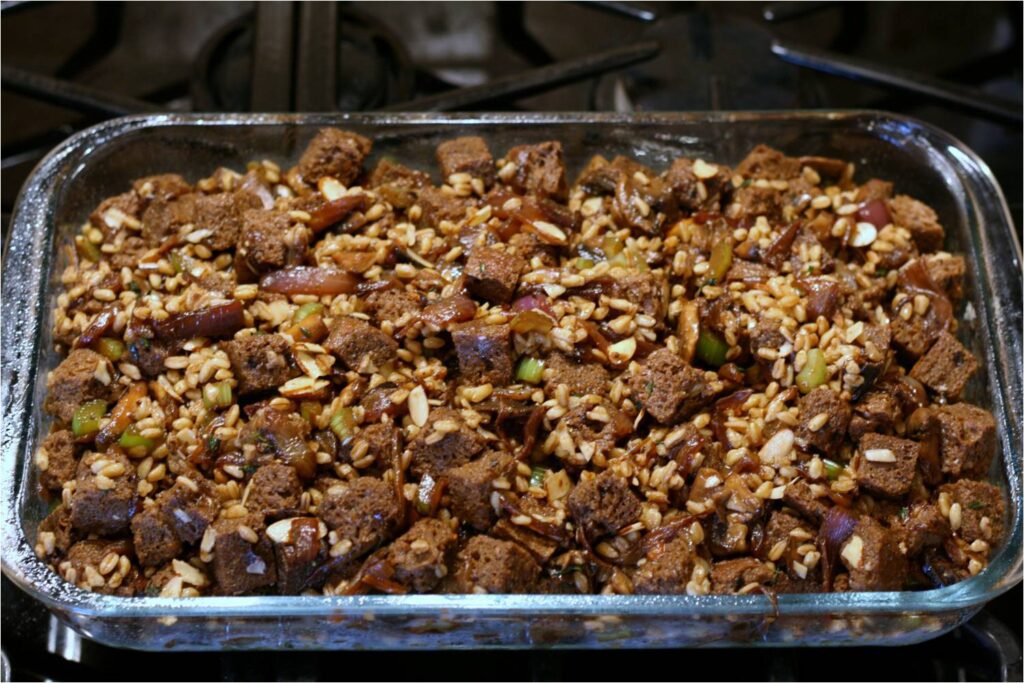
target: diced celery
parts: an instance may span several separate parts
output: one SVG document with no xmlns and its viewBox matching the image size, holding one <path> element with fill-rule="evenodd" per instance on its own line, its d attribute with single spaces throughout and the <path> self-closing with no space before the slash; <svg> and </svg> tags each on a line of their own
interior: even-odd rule
<svg viewBox="0 0 1024 683">
<path fill-rule="evenodd" d="M 324 308 L 323 304 L 316 302 L 309 302 L 301 305 L 296 311 L 293 317 L 293 322 L 298 323 L 310 316 L 322 312 Z"/>
<path fill-rule="evenodd" d="M 147 451 L 151 449 L 155 446 L 156 442 L 152 440 L 141 436 L 134 425 L 130 425 L 121 435 L 118 442 L 121 447 L 128 449 L 139 447 L 144 447 Z"/>
<path fill-rule="evenodd" d="M 532 467 L 529 483 L 531 487 L 542 487 L 547 476 L 548 470 L 538 466 Z"/>
<path fill-rule="evenodd" d="M 827 378 L 827 365 L 822 351 L 816 347 L 808 351 L 806 361 L 804 365 L 796 377 L 796 383 L 801 392 L 805 394 L 809 393 L 815 388 L 824 384 Z"/>
<path fill-rule="evenodd" d="M 537 384 L 541 381 L 544 368 L 544 361 L 534 357 L 526 356 L 520 359 L 517 365 L 516 372 L 516 378 L 521 381 L 531 384 Z"/>
<path fill-rule="evenodd" d="M 696 356 L 705 363 L 714 367 L 719 367 L 725 363 L 727 354 L 729 348 L 727 343 L 716 334 L 710 330 L 701 328 L 696 347 Z"/>
<path fill-rule="evenodd" d="M 342 407 L 331 417 L 330 424 L 330 428 L 341 441 L 345 442 L 353 436 L 354 430 L 354 421 L 351 408 L 346 407 Z"/>
<path fill-rule="evenodd" d="M 110 360 L 116 362 L 122 358 L 126 351 L 126 346 L 121 340 L 108 337 L 104 337 L 99 340 L 97 344 L 97 348 L 99 352 Z"/>
<path fill-rule="evenodd" d="M 107 408 L 107 403 L 102 400 L 93 400 L 83 404 L 77 409 L 73 415 L 72 424 L 72 431 L 75 437 L 82 437 L 97 432 L 100 428 L 100 420 L 106 414 Z"/>
<path fill-rule="evenodd" d="M 707 272 L 707 282 L 704 284 L 716 284 L 721 282 L 732 264 L 733 252 L 732 244 L 726 240 L 722 240 L 714 245 L 711 252 L 709 260 L 709 268 Z"/>
</svg>

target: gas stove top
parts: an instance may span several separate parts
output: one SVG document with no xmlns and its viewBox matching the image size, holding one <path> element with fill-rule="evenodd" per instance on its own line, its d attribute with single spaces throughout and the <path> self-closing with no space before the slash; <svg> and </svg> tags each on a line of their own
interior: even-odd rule
<svg viewBox="0 0 1024 683">
<path fill-rule="evenodd" d="M 1005 3 L 891 3 L 785 2 L 763 3 L 488 2 L 468 3 L 42 3 L 3 2 L 2 220 L 4 235 L 17 191 L 37 161 L 70 133 L 109 117 L 147 111 L 568 110 L 655 111 L 821 108 L 878 108 L 918 117 L 955 134 L 978 152 L 999 178 L 1018 228 L 1021 224 L 1021 5 Z M 279 679 L 332 678 L 354 670 L 366 678 L 670 678 L 999 680 L 1020 678 L 1021 586 L 991 604 L 969 625 L 928 643 L 901 649 L 738 651 L 724 659 L 718 651 L 646 651 L 639 675 L 632 652 L 595 652 L 337 653 L 154 654 L 119 651 L 84 641 L 4 579 L 2 647 L 17 679 Z"/>
</svg>

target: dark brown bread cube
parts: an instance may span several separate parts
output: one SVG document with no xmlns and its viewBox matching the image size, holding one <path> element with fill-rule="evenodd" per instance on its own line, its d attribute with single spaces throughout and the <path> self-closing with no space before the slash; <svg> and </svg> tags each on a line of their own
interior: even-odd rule
<svg viewBox="0 0 1024 683">
<path fill-rule="evenodd" d="M 343 554 L 347 557 L 358 558 L 391 539 L 398 530 L 401 519 L 401 512 L 394 489 L 377 478 L 364 476 L 357 478 L 340 491 L 333 490 L 325 495 L 317 510 L 318 516 L 332 529 L 337 531 L 339 539 L 348 539 L 352 547 Z"/>
<path fill-rule="evenodd" d="M 138 575 L 134 567 L 130 570 L 128 576 L 122 578 L 120 585 L 116 587 L 109 585 L 114 572 L 105 576 L 100 574 L 99 567 L 110 553 L 131 558 L 131 544 L 125 540 L 83 540 L 76 543 L 68 550 L 67 561 L 75 573 L 75 584 L 98 593 L 131 596 L 134 592 L 133 584 Z"/>
<path fill-rule="evenodd" d="M 154 505 L 136 514 L 131 521 L 131 528 L 134 549 L 140 564 L 145 567 L 158 566 L 178 557 L 183 547 L 181 541 L 175 533 L 173 529 L 166 521 L 159 507 Z"/>
<path fill-rule="evenodd" d="M 177 537 L 186 543 L 197 543 L 203 536 L 208 526 L 216 520 L 220 507 L 220 501 L 212 482 L 196 471 L 177 477 L 173 486 L 157 495 L 156 501 L 164 520 L 173 530 Z"/>
<path fill-rule="evenodd" d="M 379 477 L 385 471 L 394 467 L 394 457 L 402 452 L 402 431 L 396 428 L 393 423 L 377 422 L 365 426 L 347 443 L 342 444 L 338 457 L 340 461 L 351 463 L 351 453 L 359 442 L 365 442 L 367 446 L 366 454 L 361 457 L 360 461 L 369 456 L 373 458 L 372 463 L 366 464 L 360 463 L 358 468 L 361 474 L 368 474 Z M 396 419 L 400 419 L 400 415 L 396 415 Z"/>
<path fill-rule="evenodd" d="M 451 500 L 451 511 L 462 521 L 480 531 L 485 531 L 494 523 L 496 515 L 490 500 L 493 489 L 492 484 L 494 480 L 509 474 L 513 465 L 512 456 L 500 451 L 490 451 L 479 458 L 460 466 L 449 469 L 442 475 L 447 484 L 447 494 Z"/>
<path fill-rule="evenodd" d="M 475 205 L 472 200 L 447 193 L 437 188 L 428 186 L 419 190 L 416 202 L 422 212 L 418 225 L 422 227 L 437 228 L 442 221 L 458 222 L 465 217 L 467 209 Z"/>
<path fill-rule="evenodd" d="M 788 341 L 781 331 L 781 324 L 779 320 L 762 314 L 758 316 L 757 322 L 750 334 L 749 348 L 752 356 L 759 362 L 770 366 L 772 362 L 758 356 L 758 349 L 768 349 L 777 351 Z"/>
<path fill-rule="evenodd" d="M 932 416 L 940 423 L 940 449 L 942 461 L 942 471 L 954 477 L 963 476 L 981 478 L 987 476 L 996 445 L 995 421 L 991 413 L 979 407 L 963 403 L 931 408 Z"/>
<path fill-rule="evenodd" d="M 261 467 L 254 473 L 248 488 L 248 493 L 245 503 L 247 509 L 251 512 L 266 514 L 298 507 L 302 490 L 302 486 L 295 468 L 290 466 L 278 464 L 269 464 Z"/>
<path fill-rule="evenodd" d="M 883 433 L 892 432 L 895 421 L 902 418 L 902 410 L 899 402 L 891 393 L 881 390 L 873 390 L 868 392 L 856 403 L 852 407 L 852 414 L 849 426 L 849 436 L 856 441 L 869 432 Z"/>
<path fill-rule="evenodd" d="M 239 439 L 243 446 L 251 445 L 255 447 L 252 462 L 258 465 L 265 465 L 278 459 L 282 464 L 294 467 L 299 477 L 309 480 L 315 476 L 315 455 L 307 444 L 311 429 L 311 424 L 293 409 L 285 407 L 278 409 L 270 405 L 265 404 L 256 411 L 242 428 Z"/>
<path fill-rule="evenodd" d="M 303 179 L 308 183 L 315 185 L 321 178 L 332 177 L 348 187 L 361 175 L 363 162 L 372 149 L 372 141 L 355 133 L 334 128 L 325 128 L 320 130 L 307 147 L 300 159 L 297 168 Z"/>
<path fill-rule="evenodd" d="M 960 525 L 952 531 L 969 543 L 979 539 L 985 541 L 994 547 L 999 545 L 1004 537 L 1006 510 L 1004 498 L 999 488 L 987 482 L 963 479 L 959 481 L 941 486 L 938 493 L 949 493 L 951 505 L 959 504 Z M 955 526 L 954 513 L 951 508 L 950 517 L 950 526 Z"/>
<path fill-rule="evenodd" d="M 437 147 L 436 154 L 437 160 L 442 172 L 442 178 L 446 183 L 448 178 L 454 174 L 464 173 L 483 180 L 485 186 L 489 186 L 493 183 L 494 175 L 494 162 L 487 144 L 482 138 L 474 136 L 466 136 L 443 142 Z"/>
<path fill-rule="evenodd" d="M 77 462 L 74 438 L 71 432 L 67 430 L 61 430 L 50 434 L 45 438 L 40 446 L 41 457 L 37 457 L 36 461 L 39 466 L 39 481 L 42 486 L 51 490 L 60 490 L 65 482 L 74 479 L 77 467 Z M 42 467 L 45 461 L 46 467 Z"/>
<path fill-rule="evenodd" d="M 225 342 L 222 345 L 229 358 L 235 378 L 238 382 L 238 393 L 244 396 L 274 389 L 300 374 L 299 370 L 293 366 L 290 344 L 283 336 L 276 334 L 256 334 Z"/>
<path fill-rule="evenodd" d="M 101 536 L 112 536 L 127 531 L 137 504 L 135 467 L 124 455 L 112 450 L 107 453 L 86 453 L 78 463 L 75 490 L 71 499 L 71 516 L 74 527 L 85 533 L 94 533 Z M 107 462 L 99 469 L 118 464 L 125 470 L 119 476 L 94 474 L 91 467 L 101 461 Z"/>
<path fill-rule="evenodd" d="M 377 190 L 378 194 L 392 205 L 395 209 L 404 210 L 415 204 L 420 189 L 430 186 L 430 176 L 426 173 L 406 167 L 387 158 L 382 158 L 369 177 L 369 186 Z"/>
<path fill-rule="evenodd" d="M 511 301 L 517 286 L 520 274 L 526 266 L 526 262 L 519 256 L 490 247 L 481 246 L 472 249 L 463 271 L 466 278 L 466 287 L 472 295 L 495 304 L 502 304 Z"/>
<path fill-rule="evenodd" d="M 863 203 L 878 200 L 884 200 L 889 199 L 892 195 L 894 183 L 872 178 L 858 188 L 857 193 L 856 201 Z"/>
<path fill-rule="evenodd" d="M 854 476 L 860 487 L 880 496 L 892 498 L 902 497 L 911 489 L 920 451 L 917 442 L 892 436 L 870 433 L 862 438 L 859 445 L 859 453 L 854 457 L 852 465 Z"/>
<path fill-rule="evenodd" d="M 53 534 L 53 545 L 55 553 L 62 555 L 66 554 L 68 550 L 77 539 L 78 535 L 74 530 L 69 508 L 62 504 L 58 504 L 40 523 L 38 529 L 38 537 L 41 544 L 43 533 Z"/>
<path fill-rule="evenodd" d="M 560 384 L 566 384 L 571 395 L 585 395 L 589 394 L 602 395 L 606 393 L 610 377 L 608 371 L 600 364 L 579 362 L 559 352 L 554 352 L 545 360 L 545 390 L 553 395 Z"/>
<path fill-rule="evenodd" d="M 495 537 L 515 542 L 528 550 L 538 563 L 542 565 L 548 562 L 559 548 L 558 543 L 530 530 L 526 527 L 514 524 L 505 519 L 499 519 L 488 532 Z"/>
<path fill-rule="evenodd" d="M 942 332 L 926 354 L 920 358 L 911 370 L 910 375 L 936 393 L 948 399 L 958 399 L 971 376 L 981 367 L 977 360 L 954 336 L 947 332 Z"/>
<path fill-rule="evenodd" d="M 938 221 L 936 213 L 929 207 L 923 203 L 906 195 L 898 195 L 888 201 L 888 208 L 893 224 L 907 229 L 911 234 L 913 241 L 922 252 L 931 252 L 941 249 L 944 239 L 944 229 Z"/>
<path fill-rule="evenodd" d="M 364 373 L 376 372 L 396 358 L 398 344 L 389 336 L 377 328 L 360 319 L 349 316 L 341 316 L 330 325 L 330 335 L 322 346 L 341 359 L 349 369 Z"/>
<path fill-rule="evenodd" d="M 430 475 L 436 479 L 449 468 L 459 466 L 468 462 L 485 447 L 485 440 L 474 430 L 469 428 L 458 411 L 448 408 L 435 408 L 430 411 L 427 423 L 411 442 L 409 446 L 413 456 L 411 470 L 415 476 Z"/>
<path fill-rule="evenodd" d="M 508 385 L 512 380 L 512 350 L 510 341 L 511 329 L 507 324 L 493 325 L 477 320 L 455 325 L 451 332 L 453 343 L 458 359 L 460 379 L 462 383 L 475 385 L 490 383 L 495 386 Z"/>
<path fill-rule="evenodd" d="M 213 527 L 215 534 L 213 569 L 217 593 L 224 595 L 238 595 L 245 594 L 276 584 L 276 560 L 273 547 L 265 534 L 261 515 L 250 514 L 244 517 L 218 520 Z M 251 543 L 251 534 L 255 534 L 257 540 Z"/>
<path fill-rule="evenodd" d="M 105 357 L 89 349 L 76 349 L 69 354 L 52 373 L 47 382 L 47 394 L 43 406 L 46 411 L 64 423 L 70 423 L 76 410 L 84 403 L 94 400 L 112 401 L 121 387 L 113 381 L 115 373 L 111 364 Z M 104 376 L 108 379 L 106 383 L 102 380 Z"/>
<path fill-rule="evenodd" d="M 325 556 L 321 533 L 320 521 L 314 517 L 296 517 L 275 522 L 275 526 L 268 527 L 268 535 L 273 545 L 276 563 L 277 586 L 279 594 L 286 595 L 297 594 L 308 588 L 319 588 L 314 577 Z"/>
<path fill-rule="evenodd" d="M 818 570 L 809 571 L 805 577 L 801 577 L 793 563 L 800 561 L 801 557 L 797 552 L 798 548 L 807 543 L 813 543 L 818 531 L 815 523 L 786 512 L 775 511 L 770 514 L 768 523 L 765 527 L 763 539 L 759 547 L 758 558 L 773 561 L 779 568 L 784 570 L 790 579 L 800 581 L 812 576 Z"/>
<path fill-rule="evenodd" d="M 729 168 L 723 165 L 715 164 L 717 171 L 713 177 L 699 179 L 693 169 L 695 160 L 677 157 L 665 175 L 665 181 L 673 192 L 680 206 L 691 211 L 716 210 L 720 207 L 723 196 L 731 189 Z M 703 190 L 699 187 L 703 183 Z"/>
<path fill-rule="evenodd" d="M 644 408 L 649 415 L 662 424 L 671 425 L 686 419 L 708 404 L 713 396 L 708 390 L 709 384 L 704 372 L 691 366 L 670 349 L 664 348 L 654 352 L 645 360 L 640 369 L 630 380 L 631 394 L 635 403 Z"/>
<path fill-rule="evenodd" d="M 582 403 L 565 414 L 560 421 L 576 443 L 593 442 L 597 448 L 604 449 L 614 446 L 620 439 L 633 433 L 632 423 L 629 417 L 606 400 L 595 406 Z M 607 415 L 597 420 L 593 415 L 594 411 L 602 411 Z"/>
<path fill-rule="evenodd" d="M 737 592 L 745 586 L 752 583 L 763 585 L 770 584 L 775 574 L 774 569 L 768 564 L 751 557 L 744 557 L 735 559 L 720 561 L 713 564 L 711 573 L 712 593 L 719 594 L 729 594 Z"/>
<path fill-rule="evenodd" d="M 688 531 L 683 531 L 674 539 L 665 545 L 655 557 L 647 559 L 647 562 L 637 569 L 633 577 L 634 591 L 638 594 L 684 594 L 692 576 L 696 555 L 695 545 Z"/>
<path fill-rule="evenodd" d="M 519 192 L 557 199 L 564 199 L 567 193 L 567 187 L 561 142 L 551 141 L 532 145 L 523 145 L 511 148 L 505 156 L 508 161 L 515 164 L 515 173 L 505 182 Z"/>
<path fill-rule="evenodd" d="M 592 534 L 599 535 L 618 532 L 622 528 L 638 519 L 642 509 L 639 499 L 631 490 L 627 482 L 610 470 L 606 470 L 597 476 L 581 482 L 574 487 L 567 500 L 569 510 L 577 523 Z"/>
<path fill-rule="evenodd" d="M 735 168 L 736 173 L 748 178 L 774 180 L 787 180 L 800 175 L 801 167 L 799 160 L 785 155 L 779 151 L 762 144 L 754 148 Z"/>
<path fill-rule="evenodd" d="M 303 230 L 292 229 L 293 221 L 286 212 L 247 209 L 242 212 L 242 220 L 236 252 L 236 262 L 240 261 L 253 272 L 258 274 L 303 263 L 307 246 Z"/>
<path fill-rule="evenodd" d="M 156 338 L 139 337 L 131 341 L 128 345 L 128 356 L 125 360 L 135 365 L 144 377 L 154 378 L 166 371 L 164 363 L 166 358 L 179 352 L 181 348 L 181 341 L 166 341 Z"/>
<path fill-rule="evenodd" d="M 936 506 L 930 503 L 918 503 L 901 509 L 901 513 L 890 518 L 890 526 L 900 538 L 901 548 L 905 548 L 907 557 L 914 557 L 927 548 L 940 547 L 951 532 L 948 522 Z"/>
<path fill-rule="evenodd" d="M 455 545 L 456 536 L 444 522 L 433 518 L 428 518 L 420 520 L 388 547 L 386 557 L 394 569 L 393 579 L 413 593 L 423 593 L 431 591 L 447 573 L 447 560 Z"/>
<path fill-rule="evenodd" d="M 966 269 L 966 264 L 963 256 L 945 254 L 925 256 L 925 266 L 932 281 L 942 289 L 953 302 L 959 301 L 963 295 L 963 281 Z"/>
<path fill-rule="evenodd" d="M 194 220 L 197 194 L 185 194 L 175 199 L 157 199 L 149 203 L 142 215 L 142 222 L 141 235 L 147 246 L 156 247 L 169 238 L 178 234 L 185 225 L 192 224 Z"/>
<path fill-rule="evenodd" d="M 426 186 L 430 184 L 430 175 L 424 172 L 410 168 L 389 158 L 385 157 L 380 159 L 377 165 L 371 173 L 367 184 L 374 189 L 386 185 L 397 185 L 407 188 L 417 188 Z"/>
<path fill-rule="evenodd" d="M 532 592 L 540 573 L 540 568 L 529 553 L 517 544 L 483 535 L 471 537 L 463 549 L 458 553 L 455 580 L 458 592 L 464 593 L 511 594 Z"/>
<path fill-rule="evenodd" d="M 890 327 L 894 344 L 902 353 L 905 357 L 913 359 L 919 358 L 928 350 L 938 337 L 941 331 L 929 318 L 930 313 L 923 316 L 913 313 L 908 321 L 895 315 L 892 319 Z"/>
<path fill-rule="evenodd" d="M 616 280 L 614 287 L 615 296 L 622 298 L 636 305 L 639 312 L 652 317 L 660 324 L 665 314 L 667 297 L 664 283 L 648 273 L 627 275 Z"/>
<path fill-rule="evenodd" d="M 809 484 L 804 480 L 796 478 L 787 485 L 783 493 L 783 503 L 793 508 L 806 518 L 819 524 L 830 506 L 824 502 L 827 498 L 816 497 Z"/>
<path fill-rule="evenodd" d="M 754 185 L 742 186 L 733 192 L 731 201 L 726 210 L 726 215 L 730 218 L 753 218 L 759 216 L 764 216 L 771 220 L 777 220 L 781 217 L 782 209 L 782 196 L 778 191 L 768 187 L 761 187 Z"/>
<path fill-rule="evenodd" d="M 872 517 L 861 516 L 852 534 L 840 548 L 840 560 L 849 572 L 849 585 L 851 591 L 895 591 L 902 590 L 908 574 L 908 565 L 906 557 L 899 550 L 899 539 L 895 533 L 884 527 Z"/>
<path fill-rule="evenodd" d="M 841 398 L 839 394 L 827 387 L 819 386 L 800 400 L 800 421 L 796 433 L 798 443 L 815 449 L 829 456 L 839 447 L 848 428 L 851 417 L 851 411 L 849 403 Z M 821 420 L 818 416 L 824 413 L 828 416 L 824 423 L 819 425 Z"/>
<path fill-rule="evenodd" d="M 112 270 L 119 272 L 122 268 L 127 267 L 131 269 L 135 268 L 141 256 L 149 251 L 141 237 L 129 236 L 119 246 L 119 250 L 113 253 L 109 254 L 109 258 Z"/>
<path fill-rule="evenodd" d="M 138 196 L 146 202 L 155 201 L 168 201 L 192 192 L 192 186 L 181 176 L 177 174 L 162 174 L 140 178 L 133 182 L 133 189 Z"/>
<path fill-rule="evenodd" d="M 232 248 L 236 245 L 242 226 L 242 212 L 246 209 L 259 208 L 261 205 L 255 196 L 246 194 L 225 192 L 217 194 L 200 196 L 195 200 L 193 224 L 195 230 L 210 230 L 211 234 L 201 242 L 214 251 L 220 251 Z"/>
<path fill-rule="evenodd" d="M 401 320 L 407 321 L 419 314 L 423 307 L 423 300 L 421 295 L 402 289 L 388 289 L 371 293 L 365 300 L 365 310 L 375 318 L 378 323 L 388 321 L 394 324 Z"/>
<path fill-rule="evenodd" d="M 139 219 L 144 208 L 143 201 L 133 190 L 103 200 L 89 217 L 90 224 L 102 230 L 107 237 L 113 236 L 120 228 L 123 218 L 116 213 L 119 212 L 129 217 Z"/>
</svg>

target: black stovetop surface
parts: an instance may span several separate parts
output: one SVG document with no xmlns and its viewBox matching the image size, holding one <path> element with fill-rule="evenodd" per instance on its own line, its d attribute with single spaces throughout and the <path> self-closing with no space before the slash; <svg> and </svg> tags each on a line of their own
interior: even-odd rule
<svg viewBox="0 0 1024 683">
<path fill-rule="evenodd" d="M 356 110 L 390 106 L 582 56 L 608 61 L 608 50 L 656 39 L 662 47 L 657 58 L 530 93 L 500 96 L 490 92 L 467 107 L 482 110 L 676 110 L 814 108 L 879 108 L 911 115 L 946 129 L 975 149 L 996 173 L 1020 230 L 1023 151 L 1021 121 L 1021 3 L 585 3 L 350 3 L 316 10 L 338 21 L 339 58 L 333 68 L 274 76 L 267 88 L 267 64 L 252 64 L 254 42 L 253 21 L 276 11 L 298 17 L 298 5 L 272 7 L 245 2 L 195 3 L 3 3 L 4 98 L 0 143 L 3 147 L 2 202 L 4 235 L 17 190 L 40 157 L 73 131 L 133 107 L 190 110 Z M 4 578 L 1 642 L 15 680 L 263 679 L 290 680 L 345 678 L 390 679 L 679 679 L 1020 680 L 1022 587 L 997 599 L 966 626 L 929 642 L 901 648 L 588 651 L 371 652 L 176 654 L 116 650 L 80 639 Z M 827 64 L 830 73 L 797 67 L 771 54 L 776 39 L 791 47 L 825 50 L 833 57 L 869 60 L 885 74 L 895 67 L 972 89 L 971 97 L 1000 106 L 1013 99 L 1009 117 L 980 111 L 976 101 L 952 105 L 903 90 L 840 78 L 842 63 Z M 29 71 L 91 88 L 101 101 L 86 107 L 60 83 L 31 93 L 12 83 Z M 302 39 L 287 49 L 273 42 L 262 44 L 295 63 L 317 59 Z M 310 79 L 335 79 L 334 97 L 308 97 Z"/>
</svg>

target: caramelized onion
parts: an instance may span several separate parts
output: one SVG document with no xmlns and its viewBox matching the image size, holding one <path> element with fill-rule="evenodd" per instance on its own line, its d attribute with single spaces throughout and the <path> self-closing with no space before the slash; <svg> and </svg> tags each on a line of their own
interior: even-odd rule
<svg viewBox="0 0 1024 683">
<path fill-rule="evenodd" d="M 297 266 L 265 274 L 260 281 L 260 288 L 268 292 L 290 295 L 300 294 L 327 295 L 349 294 L 356 290 L 358 278 L 345 270 L 302 266 Z"/>
<path fill-rule="evenodd" d="M 419 316 L 420 320 L 434 327 L 441 329 L 448 329 L 452 324 L 472 320 L 476 313 L 477 305 L 473 300 L 463 295 L 454 295 L 437 300 L 426 307 Z"/>
<path fill-rule="evenodd" d="M 922 258 L 918 258 L 905 265 L 899 272 L 899 283 L 911 294 L 923 294 L 931 299 L 930 311 L 934 313 L 935 319 L 945 331 L 950 328 L 953 318 L 953 309 L 952 304 L 943 290 L 933 282 Z"/>
<path fill-rule="evenodd" d="M 79 348 L 90 347 L 103 336 L 112 326 L 118 312 L 118 308 L 110 306 L 103 309 L 89 325 L 85 329 L 77 339 L 74 344 L 74 348 Z"/>
<path fill-rule="evenodd" d="M 878 229 L 881 229 L 892 222 L 886 205 L 884 200 L 876 199 L 863 203 L 856 213 L 857 221 L 870 223 Z"/>
<path fill-rule="evenodd" d="M 156 322 L 154 327 L 158 337 L 173 339 L 188 339 L 194 337 L 230 337 L 245 326 L 243 311 L 243 304 L 239 301 L 233 301 L 229 303 L 217 305 L 185 313 L 173 315 L 166 319 Z"/>
<path fill-rule="evenodd" d="M 852 534 L 857 524 L 857 519 L 853 514 L 841 507 L 836 506 L 828 509 L 824 515 L 817 539 L 817 544 L 821 557 L 823 589 L 826 592 L 830 591 L 840 547 Z"/>
<path fill-rule="evenodd" d="M 133 414 L 137 404 L 148 392 L 146 383 L 141 381 L 134 383 L 126 390 L 110 413 L 110 419 L 98 433 L 95 440 L 97 450 L 102 451 L 112 444 L 133 421 Z"/>
<path fill-rule="evenodd" d="M 306 225 L 315 233 L 320 232 L 342 220 L 354 211 L 366 209 L 370 199 L 364 194 L 347 195 L 335 200 L 326 203 L 314 210 L 311 214 L 311 218 Z"/>
<path fill-rule="evenodd" d="M 783 262 L 789 254 L 795 239 L 800 230 L 802 225 L 800 221 L 795 221 L 787 226 L 769 246 L 762 255 L 762 260 L 769 265 L 776 269 L 780 268 Z"/>
<path fill-rule="evenodd" d="M 837 309 L 840 292 L 840 285 L 835 281 L 821 277 L 802 278 L 796 281 L 796 286 L 808 299 L 806 310 L 809 321 L 813 321 L 820 317 L 830 319 Z"/>
</svg>

